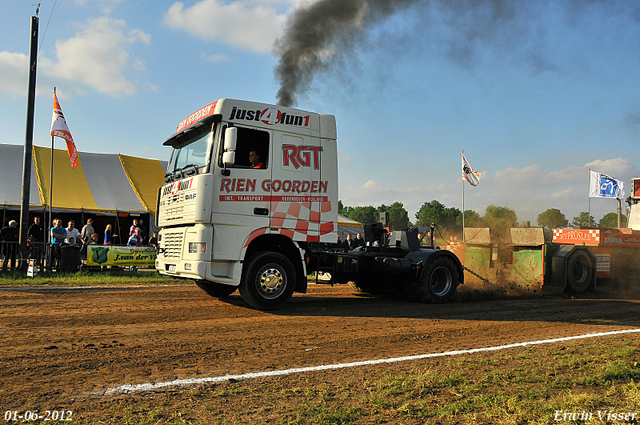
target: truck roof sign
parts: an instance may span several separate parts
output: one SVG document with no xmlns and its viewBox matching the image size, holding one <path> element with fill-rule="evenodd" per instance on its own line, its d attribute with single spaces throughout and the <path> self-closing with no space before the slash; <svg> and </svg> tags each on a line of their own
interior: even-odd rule
<svg viewBox="0 0 640 425">
<path fill-rule="evenodd" d="M 212 115 L 215 113 L 217 101 L 215 101 L 193 113 L 188 116 L 188 117 L 181 121 L 176 130 L 176 133 L 178 133 L 184 129 L 194 124 L 202 119 Z"/>
</svg>

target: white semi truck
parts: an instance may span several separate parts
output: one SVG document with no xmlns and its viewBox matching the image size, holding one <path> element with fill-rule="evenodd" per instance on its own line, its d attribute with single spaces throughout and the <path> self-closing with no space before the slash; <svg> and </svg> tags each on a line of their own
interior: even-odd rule
<svg viewBox="0 0 640 425">
<path fill-rule="evenodd" d="M 336 246 L 338 209 L 337 134 L 334 116 L 271 105 L 224 98 L 214 102 L 191 114 L 179 124 L 175 133 L 163 143 L 173 147 L 164 184 L 159 190 L 157 214 L 159 252 L 155 266 L 162 274 L 195 280 L 197 285 L 212 296 L 225 297 L 238 289 L 245 302 L 257 309 L 272 309 L 282 307 L 295 292 L 307 292 L 307 275 L 315 271 L 330 274 L 329 284 L 353 282 L 362 290 L 373 293 L 403 292 L 411 299 L 423 302 L 446 302 L 455 294 L 457 286 L 463 283 L 462 267 L 457 257 L 447 250 L 420 247 L 416 228 L 395 232 L 390 239 L 380 223 L 365 224 L 366 246 L 347 252 Z"/>
</svg>

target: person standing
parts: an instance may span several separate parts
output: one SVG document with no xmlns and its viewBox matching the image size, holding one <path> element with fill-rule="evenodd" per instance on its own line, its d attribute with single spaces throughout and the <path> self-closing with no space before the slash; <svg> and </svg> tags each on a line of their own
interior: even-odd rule
<svg viewBox="0 0 640 425">
<path fill-rule="evenodd" d="M 50 232 L 51 238 L 51 244 L 59 244 L 63 243 L 66 237 L 66 230 L 62 227 L 60 219 L 54 219 L 53 223 L 53 227 L 52 227 Z"/>
<path fill-rule="evenodd" d="M 355 246 L 350 233 L 348 233 L 344 242 L 344 247 L 346 252 L 355 248 Z"/>
<path fill-rule="evenodd" d="M 135 232 L 135 230 L 138 226 L 138 219 L 133 219 L 133 223 L 131 227 L 130 226 L 129 236 L 132 236 Z"/>
<path fill-rule="evenodd" d="M 128 241 L 127 245 L 131 247 L 134 246 L 142 246 L 143 240 L 142 236 L 140 234 L 140 228 L 136 228 L 133 235 L 131 235 Z"/>
<path fill-rule="evenodd" d="M 88 218 L 86 223 L 83 227 L 80 233 L 80 239 L 82 243 L 81 252 L 81 257 L 86 260 L 86 255 L 87 245 L 91 242 L 91 238 L 95 231 L 92 225 L 93 223 L 93 218 Z"/>
<path fill-rule="evenodd" d="M 86 223 L 83 227 L 80 236 L 81 241 L 85 245 L 89 244 L 91 237 L 95 232 L 95 230 L 93 226 L 93 220 L 92 218 L 88 218 Z"/>
<path fill-rule="evenodd" d="M 157 249 L 158 242 L 157 237 L 157 232 L 154 231 L 151 238 L 149 239 L 148 244 L 153 247 Z"/>
<path fill-rule="evenodd" d="M 43 255 L 43 243 L 45 242 L 44 235 L 44 229 L 41 224 L 41 220 L 39 216 L 34 217 L 34 222 L 30 226 L 27 231 L 27 244 L 29 248 L 31 258 L 40 261 Z"/>
<path fill-rule="evenodd" d="M 140 229 L 140 235 L 141 235 L 143 240 L 143 244 L 147 243 L 148 235 L 147 230 L 144 224 L 144 220 L 142 218 L 138 220 L 138 226 Z"/>
<path fill-rule="evenodd" d="M 112 235 L 112 228 L 111 224 L 107 224 L 105 229 L 103 243 L 105 245 L 111 245 L 113 233 Z"/>
<path fill-rule="evenodd" d="M 62 226 L 61 219 L 53 219 L 53 226 L 50 231 L 51 254 L 50 264 L 46 265 L 49 271 L 55 266 L 56 269 L 58 269 L 60 249 L 60 245 L 65 242 L 66 236 L 66 230 Z"/>
<path fill-rule="evenodd" d="M 16 265 L 16 260 L 19 237 L 19 231 L 17 227 L 17 223 L 15 220 L 11 220 L 7 226 L 0 229 L 0 237 L 3 242 L 3 270 L 6 270 L 8 262 L 10 264 L 9 268 L 13 269 Z"/>
<path fill-rule="evenodd" d="M 75 223 L 72 219 L 68 222 L 68 226 L 66 229 L 66 236 L 65 243 L 72 245 L 77 245 L 80 241 L 80 233 L 76 227 L 75 229 Z"/>
</svg>

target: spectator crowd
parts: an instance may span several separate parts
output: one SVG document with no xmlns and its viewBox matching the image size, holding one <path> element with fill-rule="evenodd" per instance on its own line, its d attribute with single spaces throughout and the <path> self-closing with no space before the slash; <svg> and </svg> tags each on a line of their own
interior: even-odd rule
<svg viewBox="0 0 640 425">
<path fill-rule="evenodd" d="M 112 245 L 118 236 L 114 232 L 111 224 L 107 224 L 101 237 L 94 226 L 94 218 L 88 218 L 80 230 L 76 226 L 74 220 L 69 220 L 64 228 L 61 218 L 55 218 L 47 236 L 40 217 L 36 216 L 27 231 L 27 244 L 29 258 L 34 259 L 40 262 L 46 257 L 46 245 L 49 244 L 51 255 L 51 260 L 48 268 L 58 268 L 61 248 L 68 246 L 78 246 L 81 256 L 86 257 L 87 245 Z M 20 231 L 16 220 L 10 220 L 6 226 L 0 229 L 0 255 L 2 259 L 2 266 L 3 270 L 16 267 L 19 248 L 18 244 Z M 126 245 L 131 247 L 138 246 L 148 246 L 157 247 L 157 232 L 153 232 L 152 238 L 148 238 L 143 219 L 133 219 L 128 233 Z"/>
</svg>

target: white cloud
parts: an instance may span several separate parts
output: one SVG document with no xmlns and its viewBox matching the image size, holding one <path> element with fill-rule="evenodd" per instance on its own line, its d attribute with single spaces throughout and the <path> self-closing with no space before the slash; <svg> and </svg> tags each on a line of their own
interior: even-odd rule
<svg viewBox="0 0 640 425">
<path fill-rule="evenodd" d="M 27 55 L 19 53 L 14 53 L 3 51 L 0 54 L 0 93 L 4 93 L 9 95 L 14 98 L 24 97 L 27 91 L 28 79 L 29 59 Z"/>
<path fill-rule="evenodd" d="M 621 176 L 635 171 L 635 168 L 628 159 L 624 158 L 615 158 L 617 159 L 601 160 L 596 160 L 585 164 L 585 167 L 589 168 L 595 171 L 608 174 L 615 178 L 620 178 L 617 176 Z"/>
<path fill-rule="evenodd" d="M 280 14 L 271 7 L 260 5 L 253 5 L 249 2 L 232 2 L 226 5 L 217 0 L 201 0 L 185 10 L 183 2 L 176 2 L 169 8 L 164 18 L 164 22 L 169 26 L 186 32 L 206 40 L 217 40 L 238 48 L 261 53 L 267 53 L 271 51 L 275 39 L 281 35 L 283 27 L 287 19 L 286 15 Z"/>
<path fill-rule="evenodd" d="M 222 54 L 216 54 L 208 55 L 202 52 L 201 56 L 204 60 L 212 62 L 220 62 L 227 61 L 228 59 L 226 55 Z"/>
<path fill-rule="evenodd" d="M 24 98 L 26 99 L 28 88 L 29 56 L 21 53 L 15 53 L 4 51 L 0 53 L 0 93 L 5 94 L 15 99 Z M 53 84 L 47 76 L 39 72 L 36 79 L 36 94 L 46 93 L 50 94 Z"/>
<path fill-rule="evenodd" d="M 341 163 L 342 162 L 351 162 L 353 161 L 353 157 L 350 155 L 343 155 L 339 157 Z"/>
<path fill-rule="evenodd" d="M 88 6 L 95 5 L 100 8 L 105 15 L 109 13 L 123 0 L 75 0 L 74 3 L 79 6 Z"/>
<path fill-rule="evenodd" d="M 131 95 L 137 92 L 137 87 L 124 76 L 128 72 L 132 72 L 137 75 L 144 73 L 146 68 L 143 62 L 131 56 L 127 50 L 130 45 L 139 42 L 150 44 L 150 35 L 140 30 L 136 29 L 126 32 L 126 25 L 124 21 L 102 17 L 95 19 L 89 20 L 75 36 L 67 40 L 56 42 L 56 62 L 49 60 L 42 60 L 42 67 L 44 72 L 53 77 L 74 83 L 80 83 L 91 87 L 100 92 L 115 96 L 122 95 Z"/>
</svg>

